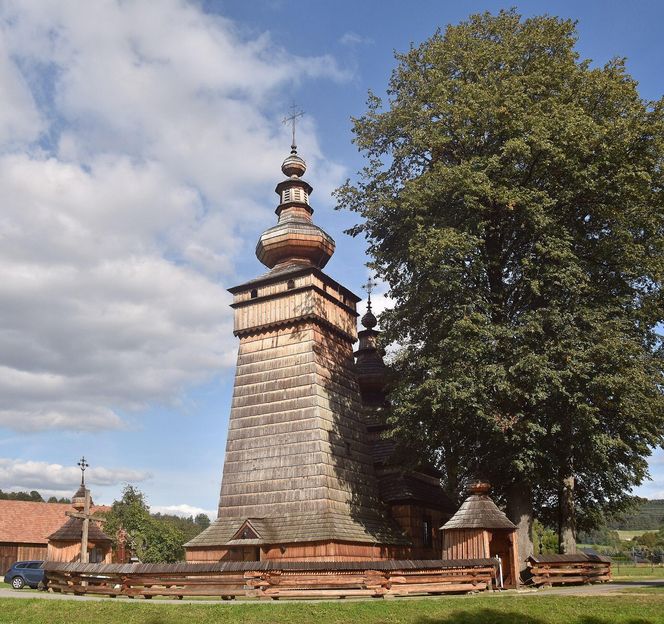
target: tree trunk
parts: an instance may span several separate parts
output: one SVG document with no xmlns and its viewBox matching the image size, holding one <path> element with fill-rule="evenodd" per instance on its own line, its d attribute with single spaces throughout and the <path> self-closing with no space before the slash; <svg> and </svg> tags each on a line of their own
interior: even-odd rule
<svg viewBox="0 0 664 624">
<path fill-rule="evenodd" d="M 559 530 L 559 552 L 563 554 L 571 554 L 576 553 L 576 533 L 575 520 L 574 491 L 575 481 L 574 476 L 569 476 L 563 479 L 562 484 L 561 494 L 559 502 L 560 515 Z"/>
<path fill-rule="evenodd" d="M 517 527 L 517 544 L 519 561 L 518 562 L 518 569 L 522 575 L 527 569 L 526 562 L 529 556 L 533 554 L 532 529 L 533 518 L 532 491 L 530 484 L 520 483 L 509 487 L 507 491 L 507 513 L 508 517 Z"/>
</svg>

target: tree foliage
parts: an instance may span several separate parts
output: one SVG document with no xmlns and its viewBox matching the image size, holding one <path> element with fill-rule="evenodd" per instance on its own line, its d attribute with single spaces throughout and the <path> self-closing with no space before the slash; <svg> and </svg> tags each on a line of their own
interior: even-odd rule
<svg viewBox="0 0 664 624">
<path fill-rule="evenodd" d="M 393 392 L 395 434 L 440 461 L 452 492 L 471 473 L 486 475 L 502 493 L 513 483 L 530 483 L 539 506 L 555 510 L 562 478 L 573 474 L 581 528 L 596 525 L 603 511 L 618 511 L 630 505 L 629 490 L 648 476 L 647 457 L 664 440 L 663 351 L 657 328 L 664 315 L 664 197 L 663 192 L 664 102 L 643 102 L 622 58 L 598 67 L 578 57 L 574 22 L 547 16 L 523 19 L 513 10 L 498 13 L 475 15 L 401 54 L 390 81 L 387 102 L 370 93 L 367 113 L 354 121 L 355 141 L 368 160 L 358 180 L 337 190 L 338 207 L 356 211 L 363 219 L 350 233 L 367 237 L 374 271 L 388 284 L 393 307 L 380 317 L 386 340 L 398 344 Z"/>
<path fill-rule="evenodd" d="M 173 515 L 151 514 L 144 495 L 137 487 L 127 484 L 124 489 L 121 499 L 113 503 L 110 511 L 104 514 L 107 520 L 103 529 L 114 540 L 114 544 L 117 548 L 117 532 L 123 527 L 128 534 L 128 546 L 142 562 L 149 563 L 164 562 L 169 563 L 184 560 L 184 544 L 203 530 L 205 524 L 209 525 L 211 520 L 204 514 L 200 514 L 195 518 L 183 518 Z"/>
<path fill-rule="evenodd" d="M 13 500 L 33 502 L 44 502 L 43 496 L 37 491 L 33 490 L 29 492 L 24 491 L 12 492 L 4 492 L 0 489 L 0 500 Z M 63 497 L 59 498 L 55 496 L 50 496 L 46 502 L 51 503 L 71 503 L 71 499 Z"/>
</svg>

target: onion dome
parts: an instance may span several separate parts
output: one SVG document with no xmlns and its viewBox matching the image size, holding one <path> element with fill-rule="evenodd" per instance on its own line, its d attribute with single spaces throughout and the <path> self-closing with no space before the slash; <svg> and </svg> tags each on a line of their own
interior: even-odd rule
<svg viewBox="0 0 664 624">
<path fill-rule="evenodd" d="M 257 258 L 270 269 L 288 263 L 301 263 L 323 268 L 334 253 L 335 242 L 327 233 L 313 223 L 312 218 L 313 210 L 309 204 L 309 197 L 313 190 L 311 186 L 301 178 L 306 170 L 306 163 L 298 155 L 294 144 L 290 154 L 282 163 L 282 172 L 288 177 L 277 185 L 275 191 L 280 196 L 280 203 L 276 210 L 279 220 L 277 225 L 266 230 L 259 239 L 256 249 Z"/>
<path fill-rule="evenodd" d="M 369 306 L 366 313 L 361 319 L 361 323 L 365 329 L 374 329 L 378 323 L 377 319 L 371 310 L 370 306 Z"/>
<path fill-rule="evenodd" d="M 85 487 L 82 483 L 74 495 L 72 499 L 72 506 L 78 511 L 83 511 L 85 504 Z"/>
<path fill-rule="evenodd" d="M 281 168 L 282 172 L 288 177 L 294 177 L 299 178 L 303 176 L 306 171 L 306 163 L 302 158 L 298 156 L 295 148 L 293 148 L 290 155 L 283 161 Z"/>
</svg>

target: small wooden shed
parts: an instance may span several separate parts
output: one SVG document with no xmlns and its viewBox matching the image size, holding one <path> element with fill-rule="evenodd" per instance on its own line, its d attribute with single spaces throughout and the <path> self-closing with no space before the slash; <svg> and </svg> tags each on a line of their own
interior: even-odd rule
<svg viewBox="0 0 664 624">
<path fill-rule="evenodd" d="M 46 560 L 60 562 L 76 562 L 81 560 L 83 527 L 84 520 L 77 517 L 69 517 L 60 528 L 48 536 L 47 555 Z M 88 563 L 112 563 L 112 539 L 106 535 L 94 520 L 89 522 L 88 531 Z M 83 511 L 86 492 L 85 487 L 83 483 L 72 499 L 72 506 L 79 512 Z"/>
<path fill-rule="evenodd" d="M 451 560 L 485 558 L 498 556 L 502 564 L 503 587 L 517 587 L 519 580 L 519 564 L 516 535 L 516 527 L 496 505 L 488 495 L 490 484 L 483 482 L 475 482 L 468 489 L 469 495 L 454 516 L 441 527 L 443 538 L 442 558 Z"/>
<path fill-rule="evenodd" d="M 81 544 L 83 525 L 83 520 L 76 518 L 69 518 L 62 527 L 48 537 L 47 560 L 63 562 L 79 562 L 81 553 Z M 112 541 L 95 522 L 91 522 L 89 527 L 88 550 L 90 563 L 112 563 Z"/>
</svg>

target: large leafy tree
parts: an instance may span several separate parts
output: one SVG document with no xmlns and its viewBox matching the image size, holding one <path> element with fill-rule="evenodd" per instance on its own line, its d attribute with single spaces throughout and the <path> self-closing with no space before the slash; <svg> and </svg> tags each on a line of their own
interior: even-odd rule
<svg viewBox="0 0 664 624">
<path fill-rule="evenodd" d="M 387 340 L 399 344 L 393 393 L 395 434 L 440 460 L 453 492 L 472 473 L 489 477 L 519 528 L 521 555 L 529 554 L 533 507 L 557 510 L 563 543 L 573 543 L 574 511 L 582 527 L 595 525 L 601 512 L 621 510 L 629 500 L 629 489 L 647 477 L 647 455 L 664 440 L 663 345 L 656 328 L 663 318 L 664 234 L 664 104 L 643 101 L 621 58 L 597 68 L 577 55 L 575 23 L 553 17 L 522 18 L 514 10 L 473 16 L 400 55 L 389 85 L 387 103 L 370 93 L 367 113 L 354 121 L 355 141 L 368 160 L 357 181 L 337 190 L 339 207 L 356 211 L 363 219 L 350 233 L 366 235 L 375 272 L 388 283 L 394 306 L 381 317 Z"/>
<path fill-rule="evenodd" d="M 157 514 L 151 514 L 144 494 L 134 486 L 128 484 L 124 487 L 121 499 L 114 501 L 110 511 L 105 513 L 106 522 L 103 529 L 114 539 L 116 547 L 118 531 L 122 528 L 128 533 L 129 547 L 141 561 L 146 563 L 167 562 L 176 562 L 184 559 L 184 544 L 211 523 L 206 514 L 200 514 L 194 518 L 180 518 L 176 516 Z"/>
</svg>

